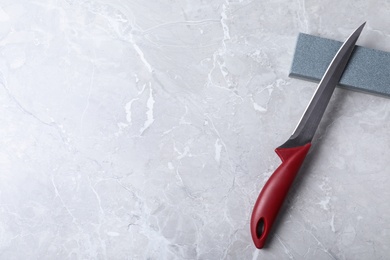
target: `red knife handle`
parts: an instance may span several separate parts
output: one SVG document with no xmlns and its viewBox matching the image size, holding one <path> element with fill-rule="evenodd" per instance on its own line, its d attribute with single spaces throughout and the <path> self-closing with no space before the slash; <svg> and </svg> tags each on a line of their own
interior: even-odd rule
<svg viewBox="0 0 390 260">
<path fill-rule="evenodd" d="M 282 163 L 275 171 L 268 180 L 261 191 L 253 209 L 251 220 L 251 230 L 252 238 L 256 247 L 260 249 L 263 248 L 265 242 L 278 213 L 289 190 L 310 148 L 311 143 L 308 143 L 302 146 L 290 148 L 277 148 L 275 151 L 281 159 Z"/>
</svg>

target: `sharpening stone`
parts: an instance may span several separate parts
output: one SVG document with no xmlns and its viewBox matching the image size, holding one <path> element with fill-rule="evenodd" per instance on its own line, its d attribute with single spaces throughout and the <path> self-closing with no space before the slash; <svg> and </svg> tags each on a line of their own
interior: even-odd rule
<svg viewBox="0 0 390 260">
<path fill-rule="evenodd" d="M 360 46 L 356 46 L 347 66 L 341 78 L 339 85 L 346 88 L 380 95 L 390 97 L 390 53 L 382 51 L 367 48 Z M 316 81 L 320 81 L 330 63 L 342 44 L 341 42 L 307 34 L 299 33 L 294 56 L 289 77 L 296 77 Z"/>
</svg>

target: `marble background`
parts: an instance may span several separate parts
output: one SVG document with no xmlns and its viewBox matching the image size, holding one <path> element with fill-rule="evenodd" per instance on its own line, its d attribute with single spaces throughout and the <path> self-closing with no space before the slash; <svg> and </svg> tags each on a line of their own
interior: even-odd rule
<svg viewBox="0 0 390 260">
<path fill-rule="evenodd" d="M 252 243 L 249 228 L 251 210 L 262 186 L 281 161 L 273 150 L 289 137 L 315 90 L 316 84 L 288 77 L 297 35 L 302 32 L 342 41 L 363 21 L 368 22 L 357 44 L 390 52 L 390 2 L 385 0 L 372 1 L 250 0 L 169 0 L 0 0 L 0 259 L 390 259 L 390 164 L 390 99 L 341 89 L 337 89 L 316 136 L 315 143 L 282 211 L 276 229 L 265 249 L 257 250 Z"/>
</svg>

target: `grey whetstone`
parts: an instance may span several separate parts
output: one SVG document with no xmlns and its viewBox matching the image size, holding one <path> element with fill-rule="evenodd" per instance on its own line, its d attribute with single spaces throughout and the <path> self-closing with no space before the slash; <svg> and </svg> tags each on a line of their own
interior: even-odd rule
<svg viewBox="0 0 390 260">
<path fill-rule="evenodd" d="M 360 46 L 356 46 L 353 54 L 344 72 L 339 85 L 343 87 L 355 90 L 373 93 L 390 97 L 390 53 L 382 51 L 367 48 Z M 343 42 L 336 41 L 302 33 L 299 33 L 290 73 L 290 77 L 297 77 L 317 81 L 321 79 L 331 61 Z"/>
</svg>

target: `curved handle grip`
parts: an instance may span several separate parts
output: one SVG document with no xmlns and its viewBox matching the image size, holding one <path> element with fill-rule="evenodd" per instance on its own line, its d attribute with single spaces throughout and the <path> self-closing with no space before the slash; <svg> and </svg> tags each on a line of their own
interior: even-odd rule
<svg viewBox="0 0 390 260">
<path fill-rule="evenodd" d="M 251 220 L 251 234 L 256 247 L 260 249 L 263 248 L 266 239 L 288 192 L 294 180 L 296 175 L 300 168 L 310 148 L 311 143 L 308 143 L 302 146 L 290 148 L 278 148 L 274 151 L 281 157 L 282 163 L 271 176 L 262 189 L 253 209 Z"/>
</svg>

